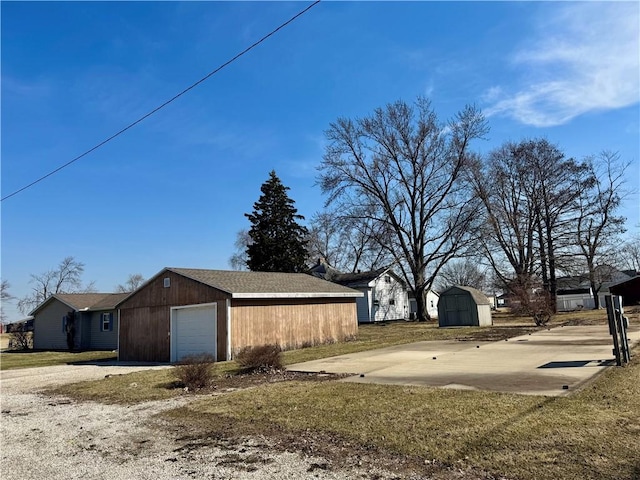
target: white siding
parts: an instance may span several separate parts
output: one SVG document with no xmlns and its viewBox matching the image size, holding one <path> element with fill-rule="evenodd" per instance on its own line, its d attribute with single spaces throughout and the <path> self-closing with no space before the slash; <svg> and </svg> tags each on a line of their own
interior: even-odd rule
<svg viewBox="0 0 640 480">
<path fill-rule="evenodd" d="M 595 304 L 592 296 L 588 294 L 577 294 L 573 295 L 557 295 L 557 311 L 570 311 L 582 308 L 587 309 L 593 309 Z"/>
<path fill-rule="evenodd" d="M 431 318 L 438 318 L 438 304 L 439 296 L 432 291 L 428 290 L 426 297 L 426 304 L 427 310 Z"/>
<path fill-rule="evenodd" d="M 383 321 L 403 319 L 408 315 L 408 296 L 403 284 L 397 281 L 396 277 L 387 273 L 380 276 L 375 282 L 375 298 L 378 303 L 375 314 L 375 321 Z"/>
</svg>

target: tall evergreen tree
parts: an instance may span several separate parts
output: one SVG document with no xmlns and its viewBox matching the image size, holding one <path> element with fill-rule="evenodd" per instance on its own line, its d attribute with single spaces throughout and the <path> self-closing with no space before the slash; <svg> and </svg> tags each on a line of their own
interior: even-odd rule
<svg viewBox="0 0 640 480">
<path fill-rule="evenodd" d="M 245 215 L 251 223 L 249 234 L 252 243 L 247 246 L 247 266 L 252 271 L 289 272 L 304 272 L 307 268 L 306 237 L 308 233 L 306 228 L 297 222 L 305 218 L 298 214 L 293 200 L 289 198 L 287 192 L 289 188 L 284 186 L 274 171 L 270 171 L 269 178 L 261 187 L 262 194 L 253 207 L 253 212 Z"/>
</svg>

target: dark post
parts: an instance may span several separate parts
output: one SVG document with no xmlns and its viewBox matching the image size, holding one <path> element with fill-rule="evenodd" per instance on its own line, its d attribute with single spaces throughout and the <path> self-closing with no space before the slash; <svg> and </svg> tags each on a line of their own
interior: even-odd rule
<svg viewBox="0 0 640 480">
<path fill-rule="evenodd" d="M 618 329 L 618 325 L 616 319 L 616 313 L 612 297 L 611 295 L 606 295 L 605 300 L 609 325 L 609 332 L 613 337 L 614 347 L 613 351 L 616 361 L 616 365 L 621 366 L 622 362 L 620 351 Z"/>
</svg>

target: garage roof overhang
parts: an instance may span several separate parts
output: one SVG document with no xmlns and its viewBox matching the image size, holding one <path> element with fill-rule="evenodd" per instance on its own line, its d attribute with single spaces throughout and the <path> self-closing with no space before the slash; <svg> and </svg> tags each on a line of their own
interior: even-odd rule
<svg viewBox="0 0 640 480">
<path fill-rule="evenodd" d="M 231 294 L 231 297 L 235 299 L 259 299 L 282 298 L 351 298 L 362 297 L 365 295 L 361 292 L 334 292 L 330 293 L 314 292 L 303 292 L 281 293 L 240 293 L 236 292 Z"/>
</svg>

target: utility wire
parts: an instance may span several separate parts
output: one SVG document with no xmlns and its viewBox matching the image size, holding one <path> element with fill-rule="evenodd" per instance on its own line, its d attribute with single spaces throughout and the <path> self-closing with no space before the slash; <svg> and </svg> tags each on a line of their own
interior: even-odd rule
<svg viewBox="0 0 640 480">
<path fill-rule="evenodd" d="M 212 76 L 241 57 L 273 35 L 294 21 L 320 2 L 322 0 L 317 0 L 304 9 L 239 53 L 196 82 L 135 121 L 85 152 L 53 170 L 21 188 L 1 198 L 0 202 L 12 197 L 44 180 L 79 160 L 122 134 L 143 121 L 188 92 L 211 77 Z"/>
</svg>

